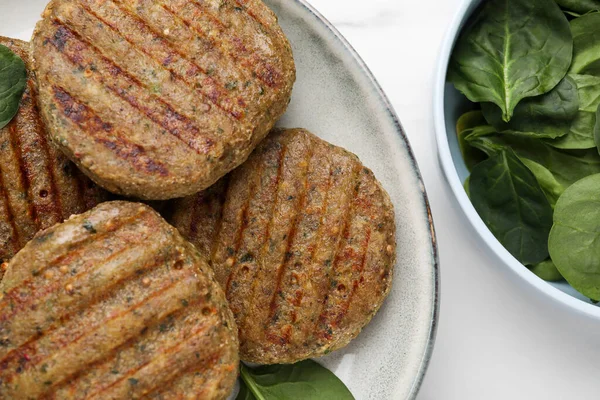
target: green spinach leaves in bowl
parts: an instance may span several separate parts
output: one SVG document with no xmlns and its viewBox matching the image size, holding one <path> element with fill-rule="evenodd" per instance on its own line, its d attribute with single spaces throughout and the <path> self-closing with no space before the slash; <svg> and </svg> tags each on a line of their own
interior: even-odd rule
<svg viewBox="0 0 600 400">
<path fill-rule="evenodd" d="M 465 188 L 475 209 L 493 234 L 512 255 L 535 274 L 548 281 L 566 280 L 583 295 L 595 300 L 600 299 L 600 2 L 583 0 L 489 0 L 475 12 L 456 43 L 448 71 L 448 80 L 472 102 L 471 110 L 459 118 L 456 127 L 460 150 L 471 175 L 465 183 Z"/>
</svg>

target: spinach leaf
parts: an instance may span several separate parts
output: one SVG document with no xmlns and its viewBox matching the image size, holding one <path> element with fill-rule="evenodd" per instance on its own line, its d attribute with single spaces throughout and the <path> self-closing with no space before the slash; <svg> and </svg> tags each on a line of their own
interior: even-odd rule
<svg viewBox="0 0 600 400">
<path fill-rule="evenodd" d="M 563 9 L 563 12 L 566 16 L 568 20 L 570 20 L 576 18 L 581 17 L 582 14 L 581 14 L 574 12 L 566 10 Z"/>
<path fill-rule="evenodd" d="M 244 382 L 243 380 L 244 379 L 240 380 L 239 379 L 240 389 L 237 396 L 236 395 L 236 400 L 256 400 L 256 398 L 252 393 L 248 387 Z"/>
<path fill-rule="evenodd" d="M 332 372 L 311 360 L 307 360 L 291 365 L 275 365 L 263 366 L 253 369 L 241 364 L 241 377 L 248 389 L 257 400 L 290 400 L 294 399 L 311 400 L 355 400 L 347 388 Z M 253 399 L 245 392 L 241 394 L 246 397 L 238 397 L 238 399 Z"/>
<path fill-rule="evenodd" d="M 473 205 L 490 230 L 509 252 L 522 263 L 526 265 L 539 263 L 549 257 L 547 243 L 548 235 L 552 226 L 552 208 L 534 175 L 519 159 L 512 149 L 506 148 L 476 166 L 472 172 L 470 182 L 470 197 Z"/>
<path fill-rule="evenodd" d="M 600 10 L 600 0 L 556 0 L 559 6 L 560 6 L 567 10 L 580 14 L 585 14 L 591 11 Z"/>
<path fill-rule="evenodd" d="M 587 149 L 595 147 L 593 136 L 593 127 L 595 123 L 595 114 L 584 112 L 578 112 L 570 127 L 568 135 L 552 140 L 548 140 L 547 143 L 554 147 L 561 149 Z"/>
<path fill-rule="evenodd" d="M 15 54 L 6 46 L 0 45 L 0 129 L 4 128 L 14 117 L 17 114 L 22 96 L 26 88 L 27 80 L 27 73 L 25 64 L 22 59 Z"/>
<path fill-rule="evenodd" d="M 486 125 L 486 122 L 481 111 L 469 111 L 462 115 L 457 122 L 456 129 L 459 146 L 466 166 L 470 170 L 477 164 L 487 158 L 486 154 L 476 148 L 471 146 L 465 139 L 465 137 L 479 131 L 481 127 Z M 491 130 L 485 134 L 493 133 Z"/>
<path fill-rule="evenodd" d="M 578 91 L 579 103 L 579 110 L 570 127 L 569 132 L 566 136 L 553 140 L 549 140 L 548 143 L 555 147 L 565 149 L 586 149 L 595 147 L 593 134 L 596 117 L 595 113 L 600 103 L 600 77 L 574 74 L 570 76 L 576 83 Z"/>
<path fill-rule="evenodd" d="M 514 109 L 522 99 L 541 95 L 550 91 L 564 78 L 571 62 L 573 42 L 568 21 L 554 0 L 491 0 L 485 2 L 469 25 L 460 36 L 454 50 L 449 70 L 449 80 L 473 102 L 490 102 L 496 104 L 502 110 L 502 119 L 507 122 L 511 119 Z"/>
<path fill-rule="evenodd" d="M 464 184 L 463 182 L 463 187 L 468 197 L 470 197 L 470 176 L 468 176 L 465 180 Z"/>
<path fill-rule="evenodd" d="M 595 113 L 600 103 L 600 77 L 589 75 L 570 74 L 570 77 L 576 82 L 579 100 L 579 107 L 580 111 L 590 112 Z"/>
<path fill-rule="evenodd" d="M 504 148 L 512 148 L 520 158 L 526 158 L 536 162 L 543 166 L 551 172 L 559 183 L 565 188 L 585 177 L 593 174 L 600 173 L 600 156 L 597 149 L 577 150 L 567 151 L 558 149 L 551 146 L 542 140 L 506 134 L 499 135 L 475 136 L 470 135 L 465 138 L 471 145 L 476 147 L 489 154 L 492 154 Z"/>
<path fill-rule="evenodd" d="M 596 145 L 599 152 L 600 152 L 600 105 L 599 107 L 596 114 L 596 123 L 594 129 L 594 136 Z"/>
<path fill-rule="evenodd" d="M 554 223 L 549 239 L 549 248 L 551 257 L 559 271 L 570 284 L 581 293 L 590 298 L 596 300 L 600 299 L 600 173 L 583 179 L 579 181 L 566 190 L 557 203 L 554 215 Z"/>
<path fill-rule="evenodd" d="M 570 23 L 574 41 L 573 52 L 573 60 L 569 72 L 572 74 L 583 74 L 600 76 L 600 13 L 592 13 L 573 20 Z"/>
<path fill-rule="evenodd" d="M 554 207 L 558 199 L 565 189 L 556 179 L 554 175 L 545 167 L 531 160 L 524 158 L 520 158 L 524 165 L 533 173 L 546 196 L 551 206 Z"/>
<path fill-rule="evenodd" d="M 512 119 L 508 122 L 504 122 L 502 116 L 502 110 L 492 103 L 482 103 L 482 110 L 486 120 L 499 132 L 508 132 L 524 134 L 532 137 L 547 138 L 556 138 L 566 135 L 569 131 L 572 122 L 579 110 L 579 100 L 576 82 L 571 78 L 567 76 L 553 89 L 549 92 L 539 96 L 526 98 L 516 106 Z"/>
<path fill-rule="evenodd" d="M 557 179 L 552 172 L 542 165 L 525 157 L 517 155 L 523 164 L 534 174 L 552 207 L 556 204 L 556 202 L 565 189 L 563 185 Z M 490 156 L 493 156 L 507 148 L 507 146 L 500 143 L 494 143 L 491 139 L 490 135 L 483 135 L 477 136 L 478 129 L 476 127 L 473 134 L 469 135 L 466 142 L 478 148 Z M 464 185 L 468 195 L 470 196 L 469 191 L 466 185 L 468 185 L 468 178 Z M 487 132 L 481 126 L 480 132 Z"/>
<path fill-rule="evenodd" d="M 552 260 L 549 259 L 542 262 L 531 267 L 530 266 L 530 270 L 536 275 L 545 281 L 556 282 L 560 281 L 564 279 L 556 267 Z"/>
</svg>

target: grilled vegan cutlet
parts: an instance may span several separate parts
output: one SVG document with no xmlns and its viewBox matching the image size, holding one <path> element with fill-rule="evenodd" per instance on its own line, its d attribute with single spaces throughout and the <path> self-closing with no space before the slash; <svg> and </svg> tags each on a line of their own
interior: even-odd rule
<svg viewBox="0 0 600 400">
<path fill-rule="evenodd" d="M 0 263 L 7 261 L 29 241 L 37 231 L 47 228 L 62 221 L 71 215 L 86 211 L 106 199 L 107 193 L 95 185 L 47 140 L 47 136 L 39 115 L 36 103 L 36 94 L 33 78 L 30 78 L 17 115 L 7 126 L 0 130 Z M 18 40 L 0 37 L 0 45 L 6 46 L 14 53 L 21 57 L 30 71 L 29 44 Z M 0 277 L 4 272 L 0 269 Z"/>
<path fill-rule="evenodd" d="M 396 248 L 394 212 L 388 195 L 369 169 L 363 166 L 356 156 L 324 141 L 304 130 L 273 131 L 244 164 L 205 192 L 174 201 L 171 222 L 204 253 L 211 255 L 211 265 L 226 294 L 238 325 L 242 360 L 261 364 L 288 363 L 322 355 L 347 345 L 371 319 L 381 306 L 391 287 Z"/>
<path fill-rule="evenodd" d="M 150 207 L 138 203 L 106 202 L 92 210 L 37 234 L 32 241 L 11 260 L 0 289 L 0 399 L 54 398 L 59 399 L 226 399 L 234 386 L 238 370 L 238 346 L 235 322 L 224 295 L 208 265 L 193 246 L 187 242 Z"/>
<path fill-rule="evenodd" d="M 190 195 L 208 187 L 245 160 L 287 108 L 295 78 L 295 69 L 291 48 L 274 15 L 260 0 L 51 0 L 34 34 L 33 51 L 43 116 L 53 140 L 93 180 L 110 191 L 147 200 L 162 200 Z"/>
</svg>

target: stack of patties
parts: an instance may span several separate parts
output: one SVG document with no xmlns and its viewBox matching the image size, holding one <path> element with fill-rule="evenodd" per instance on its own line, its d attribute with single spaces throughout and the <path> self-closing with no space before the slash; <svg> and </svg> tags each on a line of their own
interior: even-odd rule
<svg viewBox="0 0 600 400">
<path fill-rule="evenodd" d="M 289 363 L 329 353 L 348 344 L 373 317 L 390 291 L 396 252 L 394 212 L 389 197 L 372 173 L 352 154 L 300 129 L 271 131 L 290 101 L 295 72 L 291 48 L 273 13 L 260 0 L 52 0 L 37 25 L 32 42 L 34 81 L 30 82 L 17 117 L 0 132 L 0 187 L 0 238 L 6 275 L 0 283 L 0 398 L 121 399 L 151 398 L 162 399 L 227 399 L 237 378 L 239 359 L 262 364 Z M 134 199 L 171 201 L 160 204 L 173 228 L 147 205 L 128 201 L 105 202 L 109 193 Z M 29 64 L 26 43 L 9 40 L 2 42 Z"/>
</svg>

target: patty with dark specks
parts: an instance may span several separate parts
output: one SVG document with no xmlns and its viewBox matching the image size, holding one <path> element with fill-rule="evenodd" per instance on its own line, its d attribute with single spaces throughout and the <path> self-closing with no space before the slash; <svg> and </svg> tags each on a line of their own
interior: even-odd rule
<svg viewBox="0 0 600 400">
<path fill-rule="evenodd" d="M 40 106 L 52 139 L 95 182 L 115 193 L 147 200 L 165 200 L 193 194 L 210 186 L 245 160 L 287 108 L 295 78 L 295 67 L 291 48 L 272 11 L 259 0 L 51 0 L 34 32 L 33 52 L 40 93 Z"/>
<path fill-rule="evenodd" d="M 356 156 L 341 148 L 323 141 L 305 130 L 276 130 L 259 146 L 245 164 L 207 190 L 194 196 L 174 201 L 170 221 L 203 253 L 208 254 L 217 279 L 224 289 L 238 324 L 242 360 L 261 364 L 288 363 L 319 356 L 343 347 L 356 337 L 379 309 L 391 288 L 396 249 L 394 211 L 388 195 L 369 169 L 363 166 Z"/>
<path fill-rule="evenodd" d="M 87 211 L 108 198 L 108 193 L 98 187 L 82 173 L 47 139 L 47 135 L 39 116 L 36 101 L 36 92 L 33 78 L 30 77 L 17 114 L 7 126 L 0 130 L 0 264 L 4 265 L 15 254 L 40 230 L 48 228 L 72 215 Z M 0 44 L 7 47 L 24 60 L 29 72 L 31 64 L 29 57 L 29 43 L 14 39 L 0 37 Z M 0 279 L 4 270 L 0 269 Z"/>
<path fill-rule="evenodd" d="M 193 246 L 149 207 L 139 203 L 106 202 L 92 210 L 39 233 L 11 260 L 0 288 L 0 398 L 5 399 L 195 399 L 226 399 L 234 387 L 238 372 L 239 357 L 236 325 L 224 295 L 207 263 Z"/>
</svg>

